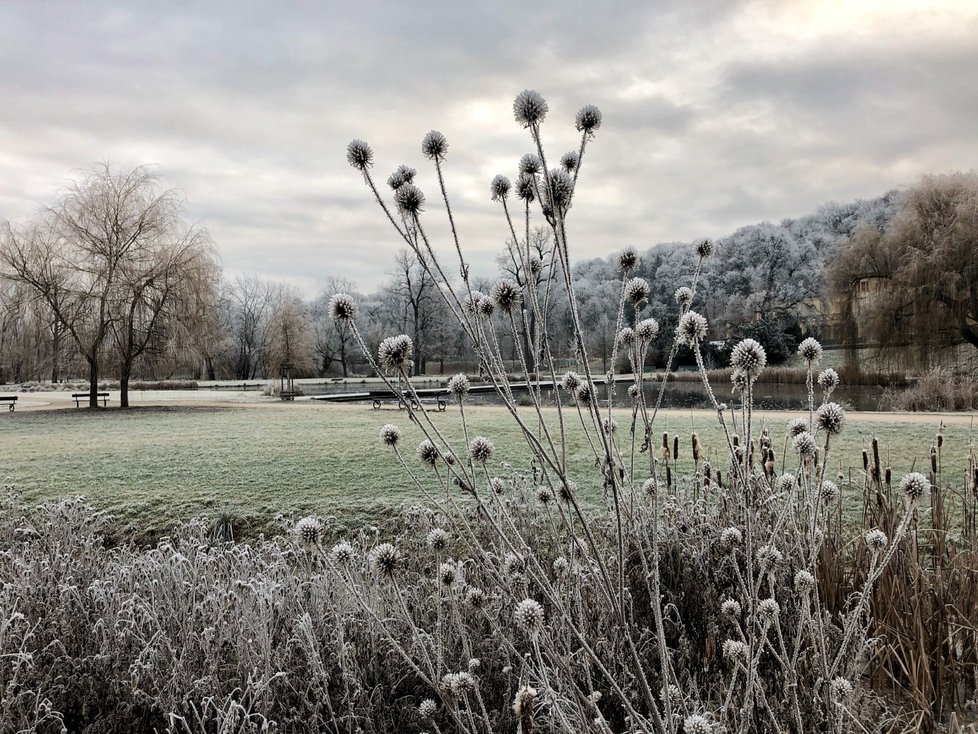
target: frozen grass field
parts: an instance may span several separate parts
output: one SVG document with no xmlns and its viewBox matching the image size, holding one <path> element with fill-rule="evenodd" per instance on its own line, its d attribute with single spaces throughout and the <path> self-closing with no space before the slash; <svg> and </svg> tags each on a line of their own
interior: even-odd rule
<svg viewBox="0 0 978 734">
<path fill-rule="evenodd" d="M 423 436 L 402 411 L 375 411 L 365 406 L 299 403 L 177 405 L 93 411 L 72 409 L 17 412 L 0 416 L 0 475 L 22 490 L 25 502 L 32 503 L 78 494 L 117 517 L 116 527 L 135 537 L 153 536 L 177 522 L 199 515 L 214 517 L 225 510 L 238 518 L 246 535 L 275 530 L 277 513 L 331 516 L 336 529 L 386 522 L 400 507 L 422 499 L 391 452 L 377 438 L 380 425 L 392 421 L 404 431 L 403 452 L 414 470 L 420 470 L 413 450 Z M 973 431 L 971 415 L 852 413 L 829 475 L 852 472 L 853 484 L 862 487 L 861 447 L 868 447 L 875 432 L 880 438 L 882 464 L 893 468 L 895 477 L 912 468 L 928 472 L 930 447 L 944 422 L 943 470 L 945 481 L 961 488 Z M 724 445 L 713 414 L 705 411 L 664 411 L 657 418 L 656 452 L 661 452 L 661 431 L 680 437 L 679 475 L 691 472 L 690 433 L 696 430 L 704 447 L 705 458 L 723 470 Z M 526 448 L 504 408 L 469 408 L 470 434 L 484 434 L 494 442 L 499 458 L 521 471 L 527 467 Z M 576 476 L 593 475 L 593 458 L 575 414 L 568 414 L 569 454 Z M 444 413 L 429 413 L 439 429 L 461 446 L 457 406 Z M 782 443 L 785 423 L 795 413 L 760 413 L 759 426 L 769 425 L 777 447 Z M 619 441 L 627 440 L 628 414 L 616 410 Z M 583 487 L 596 499 L 597 487 Z"/>
</svg>

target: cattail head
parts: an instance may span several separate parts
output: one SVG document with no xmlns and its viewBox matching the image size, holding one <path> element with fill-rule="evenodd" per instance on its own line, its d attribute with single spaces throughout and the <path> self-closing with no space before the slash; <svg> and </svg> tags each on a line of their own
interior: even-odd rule
<svg viewBox="0 0 978 734">
<path fill-rule="evenodd" d="M 371 568 L 377 575 L 390 577 L 398 570 L 401 564 L 401 556 L 399 551 L 390 543 L 382 543 L 374 548 L 370 553 L 368 557 L 368 561 Z"/>
<path fill-rule="evenodd" d="M 425 204 L 425 196 L 417 186 L 412 183 L 405 183 L 396 190 L 394 194 L 394 200 L 400 212 L 409 216 L 416 216 L 422 212 Z"/>
<path fill-rule="evenodd" d="M 514 698 L 513 711 L 516 717 L 521 720 L 531 718 L 533 709 L 533 702 L 538 694 L 537 689 L 529 686 L 522 686 L 517 692 Z"/>
<path fill-rule="evenodd" d="M 692 346 L 698 343 L 704 339 L 706 335 L 708 327 L 707 320 L 695 311 L 687 311 L 680 320 L 676 333 L 677 340 L 682 344 Z"/>
<path fill-rule="evenodd" d="M 364 141 L 359 139 L 354 139 L 348 145 L 346 154 L 348 163 L 357 170 L 364 171 L 373 164 L 373 152 L 369 145 Z"/>
<path fill-rule="evenodd" d="M 417 173 L 417 170 L 402 163 L 388 178 L 387 183 L 390 188 L 395 191 L 405 184 L 412 183 Z"/>
<path fill-rule="evenodd" d="M 880 528 L 875 528 L 868 531 L 865 535 L 865 541 L 869 549 L 875 553 L 882 551 L 887 545 L 888 539 L 885 533 Z"/>
<path fill-rule="evenodd" d="M 831 435 L 838 435 L 844 429 L 846 422 L 846 411 L 837 403 L 833 402 L 829 402 L 821 405 L 816 412 L 816 421 L 818 425 L 822 430 Z"/>
<path fill-rule="evenodd" d="M 910 501 L 917 501 L 930 492 L 931 488 L 930 481 L 922 474 L 918 472 L 912 472 L 907 474 L 902 478 L 899 486 L 901 491 Z"/>
<path fill-rule="evenodd" d="M 642 319 L 636 326 L 635 329 L 636 336 L 643 342 L 650 342 L 654 340 L 658 334 L 659 330 L 659 323 L 653 318 Z"/>
<path fill-rule="evenodd" d="M 804 596 L 814 590 L 816 583 L 814 576 L 808 571 L 803 569 L 796 572 L 794 579 L 794 587 L 796 592 Z"/>
<path fill-rule="evenodd" d="M 569 173 L 573 173 L 579 165 L 579 155 L 577 151 L 569 151 L 562 156 L 560 160 L 560 164 L 565 171 Z"/>
<path fill-rule="evenodd" d="M 649 283 L 645 279 L 636 277 L 629 280 L 625 287 L 624 294 L 626 301 L 633 305 L 637 305 L 645 301 L 651 293 Z"/>
<path fill-rule="evenodd" d="M 396 426 L 392 424 L 385 424 L 380 430 L 380 438 L 385 445 L 389 447 L 395 447 L 400 439 L 401 435 L 400 429 Z"/>
<path fill-rule="evenodd" d="M 345 293 L 337 293 L 330 299 L 329 310 L 332 318 L 337 321 L 342 322 L 351 321 L 356 318 L 357 310 L 357 305 L 355 300 L 349 295 Z"/>
<path fill-rule="evenodd" d="M 501 201 L 507 198 L 511 189 L 511 182 L 507 177 L 501 174 L 497 174 L 491 181 L 490 186 L 491 199 L 494 201 Z"/>
<path fill-rule="evenodd" d="M 384 369 L 393 372 L 409 366 L 413 356 L 413 341 L 406 335 L 402 334 L 396 336 L 388 337 L 381 341 L 378 350 L 378 361 Z"/>
<path fill-rule="evenodd" d="M 676 302 L 681 308 L 685 308 L 691 304 L 694 296 L 693 290 L 685 286 L 683 286 L 676 289 L 674 296 Z"/>
<path fill-rule="evenodd" d="M 488 461 L 491 457 L 494 450 L 494 445 L 488 438 L 481 436 L 476 436 L 470 441 L 468 453 L 471 459 L 477 463 L 482 464 Z"/>
<path fill-rule="evenodd" d="M 821 344 L 815 338 L 808 337 L 799 344 L 798 353 L 803 359 L 811 364 L 817 364 L 821 359 L 823 351 Z"/>
<path fill-rule="evenodd" d="M 527 598 L 519 602 L 516 606 L 514 613 L 514 621 L 519 628 L 530 634 L 537 634 L 542 630 L 544 622 L 544 611 L 542 606 L 535 600 Z"/>
<path fill-rule="evenodd" d="M 638 265 L 640 261 L 639 255 L 635 247 L 629 245 L 622 250 L 618 255 L 617 260 L 617 265 L 620 272 L 626 274 L 632 272 Z"/>
<path fill-rule="evenodd" d="M 703 259 L 711 257 L 714 251 L 714 246 L 712 241 L 708 239 L 704 239 L 697 241 L 695 248 L 698 256 Z"/>
<path fill-rule="evenodd" d="M 447 153 L 448 145 L 447 139 L 440 131 L 434 130 L 430 130 L 424 137 L 422 141 L 421 147 L 423 155 L 431 160 L 440 160 L 444 158 Z"/>
<path fill-rule="evenodd" d="M 526 128 L 543 122 L 549 109 L 548 104 L 536 90 L 524 90 L 518 94 L 514 101 L 513 109 L 515 120 Z"/>
<path fill-rule="evenodd" d="M 447 388 L 450 394 L 460 401 L 469 393 L 470 387 L 470 383 L 468 378 L 463 372 L 455 375 L 448 381 Z"/>
<path fill-rule="evenodd" d="M 322 533 L 322 524 L 318 518 L 312 516 L 308 516 L 299 520 L 295 527 L 295 531 L 299 538 L 305 543 L 313 545 L 318 544 Z"/>
<path fill-rule="evenodd" d="M 742 372 L 749 378 L 756 378 L 766 365 L 766 353 L 762 345 L 754 339 L 747 338 L 737 343 L 731 351 L 731 367 Z"/>
<path fill-rule="evenodd" d="M 427 466 L 434 467 L 437 463 L 440 457 L 440 453 L 437 447 L 428 439 L 424 439 L 419 445 L 416 452 L 420 461 Z"/>
<path fill-rule="evenodd" d="M 577 131 L 590 135 L 600 128 L 602 121 L 602 114 L 596 106 L 588 104 L 581 108 L 578 112 L 575 118 L 575 127 Z"/>
</svg>

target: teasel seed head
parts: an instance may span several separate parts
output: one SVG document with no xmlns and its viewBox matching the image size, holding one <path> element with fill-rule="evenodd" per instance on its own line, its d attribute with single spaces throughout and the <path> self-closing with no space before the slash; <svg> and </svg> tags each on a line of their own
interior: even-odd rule
<svg viewBox="0 0 978 734">
<path fill-rule="evenodd" d="M 442 159 L 446 156 L 449 145 L 446 137 L 439 131 L 435 130 L 431 130 L 423 138 L 421 145 L 423 155 L 430 160 L 438 160 Z"/>
<path fill-rule="evenodd" d="M 526 128 L 543 122 L 549 109 L 548 105 L 542 96 L 536 90 L 524 90 L 518 94 L 514 101 L 513 107 L 515 120 Z"/>
<path fill-rule="evenodd" d="M 819 427 L 827 433 L 831 435 L 839 435 L 843 430 L 846 423 L 846 412 L 838 403 L 832 402 L 827 402 L 820 406 L 816 412 L 816 420 Z"/>
<path fill-rule="evenodd" d="M 888 539 L 886 535 L 880 528 L 875 528 L 868 531 L 865 535 L 865 541 L 870 550 L 876 553 L 880 552 L 887 547 Z"/>
<path fill-rule="evenodd" d="M 305 543 L 312 545 L 318 544 L 322 533 L 322 524 L 318 518 L 312 516 L 308 516 L 299 520 L 295 527 L 295 531 L 301 540 Z"/>
<path fill-rule="evenodd" d="M 575 151 L 571 151 L 564 154 L 560 159 L 560 163 L 564 170 L 569 173 L 573 173 L 579 165 L 579 154 Z"/>
<path fill-rule="evenodd" d="M 388 337 L 381 341 L 378 350 L 378 360 L 381 366 L 388 371 L 395 372 L 410 365 L 413 355 L 413 341 L 406 335 L 402 334 L 396 336 Z"/>
<path fill-rule="evenodd" d="M 497 174 L 492 180 L 490 186 L 491 199 L 494 201 L 501 201 L 507 198 L 511 189 L 511 182 L 507 177 L 501 174 Z"/>
<path fill-rule="evenodd" d="M 492 456 L 494 449 L 494 445 L 488 438 L 481 436 L 476 436 L 470 441 L 469 448 L 469 455 L 472 460 L 477 463 L 482 464 L 486 463 Z"/>
<path fill-rule="evenodd" d="M 349 295 L 345 293 L 337 293 L 330 299 L 329 310 L 332 318 L 337 321 L 344 322 L 351 321 L 356 318 L 357 310 L 357 305 L 355 300 Z"/>
<path fill-rule="evenodd" d="M 816 364 L 821 360 L 823 349 L 820 343 L 812 337 L 808 337 L 799 344 L 798 353 L 803 359 L 811 364 Z"/>
<path fill-rule="evenodd" d="M 538 633 L 542 630 L 545 618 L 543 608 L 536 600 L 527 598 L 518 603 L 514 612 L 514 620 L 517 626 L 529 634 L 534 635 Z"/>
<path fill-rule="evenodd" d="M 627 274 L 631 272 L 637 267 L 640 262 L 640 257 L 635 247 L 628 245 L 618 254 L 617 261 L 618 270 L 623 274 Z"/>
<path fill-rule="evenodd" d="M 637 337 L 644 342 L 651 342 L 656 338 L 659 332 L 659 323 L 653 318 L 646 318 L 639 322 L 634 329 Z"/>
<path fill-rule="evenodd" d="M 693 291 L 689 287 L 683 286 L 676 289 L 674 296 L 676 302 L 682 309 L 690 305 L 693 299 L 694 295 Z"/>
<path fill-rule="evenodd" d="M 579 132 L 591 135 L 600 128 L 602 121 L 602 114 L 596 106 L 588 104 L 581 108 L 578 112 L 575 118 L 575 128 Z"/>
<path fill-rule="evenodd" d="M 354 139 L 347 145 L 347 160 L 349 164 L 357 170 L 364 171 L 373 164 L 373 152 L 369 145 L 364 141 L 359 139 Z"/>
<path fill-rule="evenodd" d="M 463 373 L 459 373 L 450 378 L 447 387 L 450 394 L 460 401 L 470 392 L 470 382 L 467 376 Z"/>
<path fill-rule="evenodd" d="M 918 472 L 912 472 L 907 474 L 902 478 L 899 486 L 902 493 L 911 501 L 917 501 L 930 492 L 931 488 L 930 481 L 922 474 Z"/>
<path fill-rule="evenodd" d="M 380 430 L 380 438 L 385 445 L 389 447 L 395 447 L 401 438 L 401 431 L 396 425 L 390 424 L 385 424 Z"/>
<path fill-rule="evenodd" d="M 372 570 L 378 575 L 390 577 L 398 570 L 401 564 L 401 556 L 398 550 L 391 544 L 385 542 L 375 547 L 370 553 L 368 557 L 368 561 Z"/>
<path fill-rule="evenodd" d="M 699 257 L 703 259 L 711 257 L 714 251 L 714 246 L 712 241 L 708 239 L 701 239 L 696 244 L 696 252 Z"/>
<path fill-rule="evenodd" d="M 492 295 L 493 300 L 498 307 L 506 313 L 511 312 L 514 308 L 518 308 L 522 300 L 522 293 L 520 288 L 512 281 L 508 279 L 502 279 L 496 283 L 493 288 Z"/>
<path fill-rule="evenodd" d="M 402 163 L 388 178 L 387 183 L 390 188 L 395 191 L 405 184 L 412 183 L 417 173 L 415 169 Z"/>
<path fill-rule="evenodd" d="M 707 332 L 708 326 L 707 320 L 695 311 L 687 311 L 680 320 L 676 333 L 677 339 L 680 343 L 692 346 L 705 338 Z"/>
<path fill-rule="evenodd" d="M 742 372 L 749 378 L 756 378 L 766 365 L 766 353 L 762 345 L 754 339 L 747 338 L 737 343 L 731 351 L 731 364 L 734 369 Z"/>
</svg>

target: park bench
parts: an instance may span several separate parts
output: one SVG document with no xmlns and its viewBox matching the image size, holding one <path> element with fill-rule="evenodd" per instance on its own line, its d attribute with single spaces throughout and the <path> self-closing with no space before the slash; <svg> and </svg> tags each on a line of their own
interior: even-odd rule
<svg viewBox="0 0 978 734">
<path fill-rule="evenodd" d="M 82 400 L 86 400 L 90 397 L 90 393 L 87 392 L 83 393 L 72 393 L 72 397 L 75 401 L 76 408 L 79 407 Z M 106 406 L 109 396 L 109 392 L 98 392 L 97 397 L 101 399 L 103 406 Z"/>
<path fill-rule="evenodd" d="M 294 401 L 295 397 L 302 394 L 296 391 L 281 391 L 279 396 L 282 401 Z"/>
<path fill-rule="evenodd" d="M 8 404 L 8 408 L 9 412 L 13 412 L 15 408 L 15 405 L 18 399 L 18 396 L 0 396 L 0 403 L 4 403 Z"/>
<path fill-rule="evenodd" d="M 437 399 L 423 399 L 419 402 L 412 399 L 410 402 L 413 409 L 418 410 L 422 409 L 424 405 L 433 405 L 437 407 L 438 412 L 445 412 L 447 405 L 443 399 L 439 398 Z M 398 409 L 403 410 L 408 408 L 404 400 L 398 399 Z M 373 408 L 376 410 L 380 409 L 382 402 L 378 399 L 373 400 Z"/>
</svg>

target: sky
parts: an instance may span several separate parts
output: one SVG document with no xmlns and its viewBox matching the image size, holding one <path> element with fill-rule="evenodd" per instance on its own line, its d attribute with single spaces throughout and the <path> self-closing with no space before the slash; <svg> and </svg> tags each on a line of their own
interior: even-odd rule
<svg viewBox="0 0 978 734">
<path fill-rule="evenodd" d="M 489 182 L 497 172 L 515 179 L 517 162 L 532 144 L 512 115 L 512 100 L 522 89 L 537 89 L 550 104 L 542 135 L 551 161 L 579 145 L 573 116 L 586 103 L 600 107 L 604 121 L 585 157 L 568 223 L 572 258 L 604 256 L 624 247 L 722 236 L 745 224 L 805 215 L 822 203 L 867 198 L 910 185 L 923 174 L 978 169 L 978 2 L 713 0 L 478 2 L 349 2 L 73 2 L 4 0 L 0 7 L 0 218 L 25 223 L 83 171 L 106 161 L 119 169 L 148 164 L 185 197 L 186 219 L 207 228 L 229 278 L 246 272 L 292 283 L 312 297 L 330 277 L 348 279 L 367 293 L 389 278 L 399 242 L 356 171 L 345 162 L 346 144 L 355 137 L 369 141 L 376 155 L 373 173 L 381 184 L 401 162 L 414 167 L 428 200 L 424 221 L 439 252 L 453 252 L 434 171 L 419 149 L 424 133 L 437 128 L 449 139 L 445 181 L 464 250 L 476 273 L 492 275 L 508 231 L 499 206 L 490 200 Z"/>
</svg>

